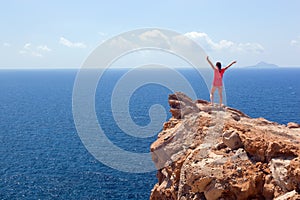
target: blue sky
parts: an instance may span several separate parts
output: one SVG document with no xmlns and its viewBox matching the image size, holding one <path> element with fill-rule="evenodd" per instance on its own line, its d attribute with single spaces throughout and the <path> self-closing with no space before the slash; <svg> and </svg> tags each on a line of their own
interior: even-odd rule
<svg viewBox="0 0 300 200">
<path fill-rule="evenodd" d="M 63 1 L 11 0 L 1 2 L 0 23 L 1 27 L 0 48 L 0 68 L 78 68 L 91 52 L 104 40 L 126 31 L 147 27 L 167 28 L 189 36 L 201 45 L 213 60 L 217 59 L 226 62 L 237 59 L 239 66 L 250 65 L 263 61 L 289 67 L 300 66 L 300 1 L 296 0 L 250 1 L 245 1 L 187 0 L 143 1 L 139 0 L 119 1 L 114 0 L 108 1 Z"/>
</svg>

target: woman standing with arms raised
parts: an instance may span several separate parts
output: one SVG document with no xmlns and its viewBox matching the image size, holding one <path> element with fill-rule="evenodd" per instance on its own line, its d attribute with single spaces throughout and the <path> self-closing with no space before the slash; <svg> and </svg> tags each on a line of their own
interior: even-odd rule
<svg viewBox="0 0 300 200">
<path fill-rule="evenodd" d="M 217 88 L 218 90 L 220 101 L 220 106 L 224 105 L 222 104 L 223 96 L 222 98 L 223 80 L 223 75 L 226 70 L 231 66 L 237 62 L 235 61 L 231 62 L 229 65 L 224 68 L 220 67 L 222 66 L 220 62 L 217 62 L 216 65 L 212 65 L 214 64 L 210 61 L 208 55 L 207 58 L 206 58 L 211 67 L 213 68 L 214 72 L 214 76 L 212 88 L 210 94 L 211 105 L 214 105 L 214 93 Z"/>
</svg>

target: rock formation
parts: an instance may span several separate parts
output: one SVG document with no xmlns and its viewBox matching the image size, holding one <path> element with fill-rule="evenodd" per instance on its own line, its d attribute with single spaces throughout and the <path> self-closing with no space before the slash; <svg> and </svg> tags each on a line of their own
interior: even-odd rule
<svg viewBox="0 0 300 200">
<path fill-rule="evenodd" d="M 182 93 L 176 93 L 169 96 L 169 103 L 171 108 L 172 118 L 164 124 L 163 130 L 159 134 L 157 139 L 151 146 L 152 158 L 158 170 L 157 174 L 158 182 L 152 190 L 150 200 L 173 200 L 206 199 L 210 200 L 221 199 L 278 199 L 300 199 L 300 124 L 290 123 L 286 126 L 260 118 L 254 119 L 235 109 L 227 107 L 221 108 L 214 106 L 203 100 L 194 101 Z"/>
</svg>

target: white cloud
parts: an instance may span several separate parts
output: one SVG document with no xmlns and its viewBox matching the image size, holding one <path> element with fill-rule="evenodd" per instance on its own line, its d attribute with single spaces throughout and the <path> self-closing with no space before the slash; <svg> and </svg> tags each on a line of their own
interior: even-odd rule
<svg viewBox="0 0 300 200">
<path fill-rule="evenodd" d="M 43 57 L 43 55 L 42 54 L 38 52 L 32 51 L 31 54 L 32 56 L 37 57 Z"/>
<path fill-rule="evenodd" d="M 35 57 L 43 57 L 43 55 L 41 53 L 33 51 L 24 50 L 20 50 L 19 53 L 23 55 L 29 55 Z"/>
<path fill-rule="evenodd" d="M 28 52 L 24 50 L 20 50 L 19 53 L 22 54 L 26 54 Z"/>
<path fill-rule="evenodd" d="M 3 45 L 5 47 L 10 47 L 12 45 L 10 43 L 6 42 L 4 42 Z"/>
<path fill-rule="evenodd" d="M 19 53 L 23 55 L 27 55 L 35 57 L 41 57 L 45 56 L 40 52 L 48 52 L 53 51 L 48 47 L 46 46 L 48 45 L 39 45 L 35 47 L 30 43 L 26 43 L 23 47 L 19 52 Z"/>
<path fill-rule="evenodd" d="M 45 45 L 41 45 L 36 48 L 39 50 L 48 52 L 52 51 L 50 48 Z"/>
<path fill-rule="evenodd" d="M 147 31 L 139 35 L 139 39 L 143 42 L 158 46 L 162 48 L 168 48 L 170 47 L 170 43 L 168 37 L 161 32 L 162 31 L 156 30 L 150 30 L 152 31 Z"/>
<path fill-rule="evenodd" d="M 106 36 L 107 34 L 103 32 L 99 32 L 97 33 L 101 36 Z"/>
<path fill-rule="evenodd" d="M 296 46 L 300 43 L 296 40 L 291 40 L 290 44 L 293 46 Z"/>
<path fill-rule="evenodd" d="M 31 43 L 26 43 L 23 48 L 26 49 L 28 49 L 28 51 L 31 47 Z"/>
<path fill-rule="evenodd" d="M 86 48 L 86 45 L 84 43 L 80 42 L 72 42 L 69 40 L 63 37 L 60 37 L 59 43 L 65 46 L 73 48 Z"/>
<path fill-rule="evenodd" d="M 227 50 L 225 51 L 242 52 L 249 52 L 260 53 L 264 51 L 264 49 L 262 45 L 258 43 L 249 43 L 251 42 L 245 43 L 237 43 L 232 41 L 226 40 L 221 40 L 218 42 L 213 41 L 206 33 L 198 32 L 189 32 L 184 34 L 186 36 L 192 39 L 200 44 L 205 50 L 210 51 L 222 51 Z"/>
<path fill-rule="evenodd" d="M 160 39 L 162 38 L 167 40 L 167 37 L 162 33 L 158 30 L 153 30 L 145 32 L 140 35 L 139 36 L 140 39 L 145 41 L 149 41 L 150 39 L 150 41 L 154 40 L 158 38 Z"/>
<path fill-rule="evenodd" d="M 110 47 L 114 48 L 125 49 L 131 49 L 138 48 L 138 45 L 134 44 L 133 42 L 126 39 L 121 36 L 119 36 L 110 41 Z"/>
<path fill-rule="evenodd" d="M 290 44 L 291 46 L 300 47 L 300 36 L 296 39 L 294 39 L 290 41 Z"/>
</svg>

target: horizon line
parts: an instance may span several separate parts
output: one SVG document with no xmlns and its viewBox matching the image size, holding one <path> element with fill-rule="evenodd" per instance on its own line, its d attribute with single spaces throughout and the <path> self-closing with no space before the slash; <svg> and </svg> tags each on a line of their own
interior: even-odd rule
<svg viewBox="0 0 300 200">
<path fill-rule="evenodd" d="M 0 67 L 0 70 L 75 70 L 84 69 L 80 67 Z M 253 66 L 249 67 L 250 66 L 244 66 L 232 67 L 232 69 L 274 69 L 293 68 L 300 68 L 300 64 L 299 66 L 287 66 L 269 67 L 257 67 Z M 84 68 L 86 69 L 133 69 L 138 67 L 111 67 L 107 68 L 95 67 L 91 67 L 89 68 Z M 187 68 L 195 68 L 192 66 L 173 66 L 169 68 L 173 68 L 178 69 Z M 146 67 L 143 69 L 158 69 L 161 67 Z M 208 66 L 207 68 L 209 68 Z"/>
</svg>

